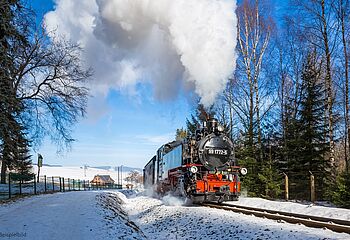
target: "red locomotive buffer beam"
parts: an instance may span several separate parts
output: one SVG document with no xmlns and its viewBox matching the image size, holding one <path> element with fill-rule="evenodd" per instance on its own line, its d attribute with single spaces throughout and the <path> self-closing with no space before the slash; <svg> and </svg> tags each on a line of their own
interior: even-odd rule
<svg viewBox="0 0 350 240">
<path fill-rule="evenodd" d="M 240 192 L 240 182 L 237 182 L 235 178 L 235 181 L 223 180 L 223 175 L 221 174 L 208 174 L 206 178 L 203 178 L 203 180 L 199 180 L 195 183 L 197 183 L 196 187 L 197 193 L 214 193 L 221 192 L 224 186 L 225 187 L 226 187 L 229 192 L 234 193 Z"/>
</svg>

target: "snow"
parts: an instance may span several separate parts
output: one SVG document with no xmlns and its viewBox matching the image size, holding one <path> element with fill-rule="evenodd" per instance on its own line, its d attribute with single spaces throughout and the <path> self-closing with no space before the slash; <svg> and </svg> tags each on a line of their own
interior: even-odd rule
<svg viewBox="0 0 350 240">
<path fill-rule="evenodd" d="M 254 207 L 272 210 L 282 211 L 287 212 L 304 214 L 309 215 L 325 217 L 338 219 L 349 220 L 350 222 L 350 209 L 345 209 L 333 207 L 318 206 L 310 202 L 302 203 L 289 202 L 275 201 L 258 198 L 241 197 L 238 201 L 232 202 L 228 202 L 229 204 L 233 204 L 237 205 Z"/>
<path fill-rule="evenodd" d="M 80 192 L 73 192 L 49 194 L 37 196 L 20 200 L 14 203 L 6 204 L 0 206 L 0 234 L 12 234 L 17 233 L 25 235 L 25 239 L 110 239 L 117 236 L 121 239 L 128 238 L 132 236 L 139 240 L 141 235 L 134 230 L 127 221 L 127 217 L 121 208 L 117 207 L 121 205 L 110 199 L 107 191 L 84 191 Z"/>
<path fill-rule="evenodd" d="M 110 175 L 112 179 L 116 182 L 117 182 L 118 178 L 118 172 L 113 169 L 112 168 L 108 170 L 90 167 L 89 167 L 85 170 L 84 171 L 84 167 L 74 166 L 69 167 L 69 166 L 44 166 L 40 168 L 40 176 L 56 176 L 73 179 L 88 180 L 92 180 L 95 175 Z M 123 180 L 124 182 L 124 178 L 128 176 L 129 172 L 127 171 L 123 171 L 122 174 Z M 33 171 L 36 175 L 37 174 L 38 170 L 36 165 L 34 165 L 33 167 Z"/>
<path fill-rule="evenodd" d="M 122 190 L 120 191 L 88 191 L 48 194 L 22 199 L 15 202 L 0 205 L 0 234 L 20 234 L 25 235 L 23 239 L 168 239 L 291 239 L 350 239 L 350 235 L 343 233 L 336 233 L 326 229 L 309 228 L 302 225 L 291 224 L 228 211 L 196 206 L 188 206 L 183 204 L 183 200 L 170 196 L 160 199 L 151 198 L 133 190 Z M 305 206 L 297 203 L 283 203 L 251 198 L 241 198 L 237 203 L 246 205 L 255 204 L 268 208 L 287 211 L 291 210 L 303 212 Z M 349 210 L 311 206 L 313 214 L 320 211 L 324 214 L 335 212 L 339 218 L 347 219 Z"/>
<path fill-rule="evenodd" d="M 296 239 L 350 239 L 350 235 L 343 233 L 336 233 L 329 230 L 310 228 L 304 226 L 275 221 L 223 210 L 192 206 L 187 206 L 169 205 L 169 199 L 163 200 L 154 199 L 147 197 L 137 197 L 129 200 L 125 206 L 131 220 L 134 221 L 149 239 L 287 239 L 291 238 Z"/>
</svg>

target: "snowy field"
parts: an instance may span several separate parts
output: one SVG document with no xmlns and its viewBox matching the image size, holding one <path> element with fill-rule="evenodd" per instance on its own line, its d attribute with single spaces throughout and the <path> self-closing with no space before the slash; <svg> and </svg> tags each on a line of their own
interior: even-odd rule
<svg viewBox="0 0 350 240">
<path fill-rule="evenodd" d="M 117 182 L 117 180 L 118 172 L 116 171 L 112 168 L 108 170 L 90 167 L 89 167 L 85 170 L 84 171 L 84 167 L 74 166 L 70 167 L 66 166 L 61 167 L 49 166 L 43 166 L 40 170 L 40 176 L 57 176 L 67 178 L 85 180 L 92 180 L 94 176 L 98 174 L 101 175 L 110 175 L 112 179 L 116 182 Z M 122 175 L 123 179 L 128 176 L 129 172 L 123 171 L 121 175 Z M 36 165 L 34 165 L 33 167 L 33 171 L 36 175 L 38 171 Z"/>
<path fill-rule="evenodd" d="M 329 230 L 309 228 L 302 225 L 297 225 L 245 215 L 228 211 L 194 206 L 183 206 L 179 199 L 167 196 L 160 200 L 141 195 L 134 192 L 125 190 L 120 192 L 114 191 L 94 191 L 61 193 L 42 195 L 24 199 L 11 203 L 0 205 L 0 238 L 16 234 L 18 239 L 128 239 L 257 239 L 350 239 L 350 235 L 342 233 L 336 233 Z M 266 202 L 261 199 L 254 199 L 255 203 L 262 204 L 267 207 L 283 210 L 287 210 L 287 204 L 291 204 L 290 208 L 296 209 L 294 203 L 281 204 L 279 208 L 276 202 Z M 338 211 L 337 216 L 346 219 L 349 214 L 348 210 L 329 208 L 329 212 Z M 248 198 L 238 202 L 250 204 L 254 201 Z"/>
</svg>

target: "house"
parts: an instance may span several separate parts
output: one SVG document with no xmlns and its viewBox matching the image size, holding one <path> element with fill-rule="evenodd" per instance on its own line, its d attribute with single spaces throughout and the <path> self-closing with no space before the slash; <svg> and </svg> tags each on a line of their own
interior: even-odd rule
<svg viewBox="0 0 350 240">
<path fill-rule="evenodd" d="M 95 175 L 92 181 L 89 182 L 93 185 L 112 185 L 114 184 L 114 180 L 109 176 L 111 175 Z"/>
</svg>

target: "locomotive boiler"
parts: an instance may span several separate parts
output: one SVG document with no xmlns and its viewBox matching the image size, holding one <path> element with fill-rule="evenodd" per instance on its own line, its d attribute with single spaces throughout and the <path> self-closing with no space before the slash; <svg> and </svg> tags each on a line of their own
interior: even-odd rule
<svg viewBox="0 0 350 240">
<path fill-rule="evenodd" d="M 224 133 L 224 129 L 214 117 L 206 120 L 201 128 L 196 130 L 196 133 L 183 140 L 170 142 L 162 146 L 157 150 L 156 154 L 146 165 L 143 170 L 145 188 L 151 188 L 157 193 L 161 195 L 168 193 L 185 197 L 190 199 L 194 202 L 218 201 L 219 202 L 233 200 L 237 200 L 240 194 L 240 186 L 239 173 L 244 175 L 247 173 L 246 169 L 238 167 L 234 155 L 234 151 L 233 144 L 230 138 Z"/>
</svg>

